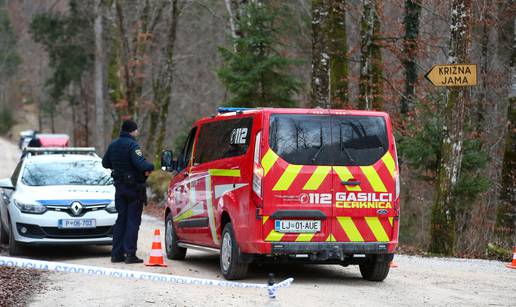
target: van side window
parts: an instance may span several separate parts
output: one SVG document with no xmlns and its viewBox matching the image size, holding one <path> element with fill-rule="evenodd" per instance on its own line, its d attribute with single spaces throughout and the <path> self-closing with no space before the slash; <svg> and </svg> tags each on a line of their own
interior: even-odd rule
<svg viewBox="0 0 516 307">
<path fill-rule="evenodd" d="M 213 122 L 205 124 L 201 127 L 198 143 L 196 147 L 194 160 L 196 164 L 200 164 L 221 159 L 239 156 L 246 153 L 250 143 L 253 118 L 251 117 L 240 118 Z"/>
<path fill-rule="evenodd" d="M 196 135 L 197 127 L 193 127 L 195 128 L 192 128 L 189 134 L 185 143 L 179 163 L 181 168 L 184 168 L 188 166 L 190 161 L 191 156 Z"/>
</svg>

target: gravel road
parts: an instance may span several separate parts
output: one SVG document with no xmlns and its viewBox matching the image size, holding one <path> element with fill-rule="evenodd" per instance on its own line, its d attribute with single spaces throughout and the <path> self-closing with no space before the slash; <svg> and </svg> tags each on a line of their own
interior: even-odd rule
<svg viewBox="0 0 516 307">
<path fill-rule="evenodd" d="M 277 301 L 270 302 L 264 290 L 252 289 L 240 289 L 173 284 L 149 281 L 121 279 L 110 277 L 98 277 L 69 273 L 46 273 L 46 289 L 32 295 L 31 306 L 199 306 L 222 306 L 327 306 L 331 305 L 376 306 L 516 306 L 516 270 L 507 269 L 502 262 L 481 260 L 469 260 L 449 258 L 431 258 L 397 255 L 395 260 L 399 267 L 392 269 L 387 279 L 380 283 L 367 282 L 361 279 L 358 267 L 285 265 L 251 266 L 247 282 L 265 283 L 269 272 L 274 272 L 278 281 L 292 276 L 295 280 L 291 287 L 279 290 Z M 189 250 L 184 261 L 165 260 L 169 267 L 164 268 L 110 263 L 110 247 L 102 246 L 48 248 L 32 249 L 26 257 L 71 263 L 204 278 L 221 279 L 218 266 L 218 256 Z M 150 216 L 144 216 L 140 232 L 138 256 L 148 258 L 155 227 L 164 230 L 162 221 Z M 0 159 L 4 165 L 6 151 L 2 140 Z M 1 169 L 13 168 L 15 163 Z"/>
</svg>

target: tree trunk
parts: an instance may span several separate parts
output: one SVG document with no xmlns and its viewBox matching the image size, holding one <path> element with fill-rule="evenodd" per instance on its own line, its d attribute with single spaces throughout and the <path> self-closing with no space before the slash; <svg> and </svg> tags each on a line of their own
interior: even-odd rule
<svg viewBox="0 0 516 307">
<path fill-rule="evenodd" d="M 358 108 L 368 110 L 372 109 L 381 110 L 383 107 L 383 89 L 382 60 L 381 47 L 379 43 L 378 37 L 380 30 L 379 9 L 381 4 L 376 0 L 363 0 L 363 13 L 360 25 L 361 48 L 360 63 L 359 98 Z"/>
<path fill-rule="evenodd" d="M 456 228 L 456 206 L 454 202 L 454 189 L 460 177 L 460 168 L 462 160 L 464 132 L 464 107 L 469 97 L 469 92 L 466 87 L 447 89 L 447 100 L 444 112 L 445 119 L 442 133 L 441 156 L 441 163 L 439 167 L 434 203 L 432 208 L 431 229 L 431 239 L 430 252 L 448 255 L 454 254 Z M 451 31 L 449 49 L 449 63 L 467 63 L 471 39 L 471 19 L 472 5 L 471 0 L 453 0 L 451 14 Z"/>
<path fill-rule="evenodd" d="M 330 95 L 329 84 L 330 62 L 328 38 L 328 17 L 330 5 L 330 0 L 312 0 L 312 29 L 313 33 L 312 44 L 312 77 L 311 84 L 312 88 L 311 97 L 311 103 L 312 107 L 330 108 Z"/>
<path fill-rule="evenodd" d="M 155 164 L 159 161 L 160 154 L 163 149 L 163 144 L 166 132 L 166 125 L 171 98 L 174 69 L 174 50 L 177 34 L 177 27 L 179 15 L 178 0 L 173 0 L 171 15 L 171 22 L 169 29 L 167 52 L 166 77 L 166 84 L 164 92 L 164 96 L 160 104 L 161 106 L 159 114 L 159 132 L 156 140 L 155 153 Z"/>
<path fill-rule="evenodd" d="M 516 88 L 513 86 L 509 95 L 508 118 L 508 127 L 505 147 L 503 159 L 500 204 L 497 211 L 497 215 L 495 231 L 497 238 L 507 248 L 511 248 L 516 245 L 516 154 Z M 516 84 L 516 21 L 514 19 L 512 56 L 511 59 L 511 85 Z"/>
<path fill-rule="evenodd" d="M 95 74 L 94 72 L 95 82 L 95 145 L 98 152 L 105 152 L 104 133 L 104 57 L 103 34 L 103 26 L 102 22 L 103 18 L 103 7 L 101 0 L 97 0 L 95 4 L 96 11 L 95 14 L 95 63 Z"/>
<path fill-rule="evenodd" d="M 419 27 L 421 11 L 421 0 L 405 0 L 405 11 L 404 22 L 405 32 L 403 44 L 404 54 L 403 64 L 405 71 L 405 89 L 404 94 L 401 98 L 400 107 L 400 111 L 403 116 L 413 111 L 416 97 L 415 90 L 415 85 L 417 81 L 417 68 L 416 63 L 418 48 Z"/>
<path fill-rule="evenodd" d="M 348 96 L 349 68 L 347 37 L 346 24 L 346 1 L 332 0 L 330 10 L 330 40 L 330 78 L 329 82 L 330 92 L 330 107 L 335 108 L 342 109 L 348 104 L 349 100 Z"/>
</svg>

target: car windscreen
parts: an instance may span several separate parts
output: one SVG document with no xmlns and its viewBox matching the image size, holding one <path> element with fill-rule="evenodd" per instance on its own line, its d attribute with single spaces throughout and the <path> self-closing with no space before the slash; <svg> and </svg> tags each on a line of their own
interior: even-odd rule
<svg viewBox="0 0 516 307">
<path fill-rule="evenodd" d="M 112 179 L 109 170 L 103 168 L 100 161 L 96 160 L 73 160 L 75 161 L 43 162 L 29 162 L 24 169 L 22 177 L 22 181 L 25 185 L 34 186 L 63 185 L 112 185 Z"/>
<path fill-rule="evenodd" d="M 388 148 L 388 141 L 385 121 L 383 117 L 375 116 L 353 116 L 319 115 L 276 114 L 271 116 L 270 122 L 269 143 L 272 150 L 289 163 L 301 165 L 337 165 L 342 166 L 363 165 L 371 165 L 380 159 L 386 152 Z"/>
</svg>

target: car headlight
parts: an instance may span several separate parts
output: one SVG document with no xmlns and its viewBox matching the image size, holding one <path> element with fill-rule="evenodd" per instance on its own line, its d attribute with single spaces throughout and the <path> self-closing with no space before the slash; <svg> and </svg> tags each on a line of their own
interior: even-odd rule
<svg viewBox="0 0 516 307">
<path fill-rule="evenodd" d="M 106 206 L 105 210 L 110 213 L 117 213 L 116 207 L 115 206 L 115 202 L 113 201 L 107 206 Z"/>
<path fill-rule="evenodd" d="M 22 213 L 37 214 L 43 214 L 47 210 L 45 206 L 35 203 L 24 203 L 14 200 L 14 204 Z"/>
</svg>

